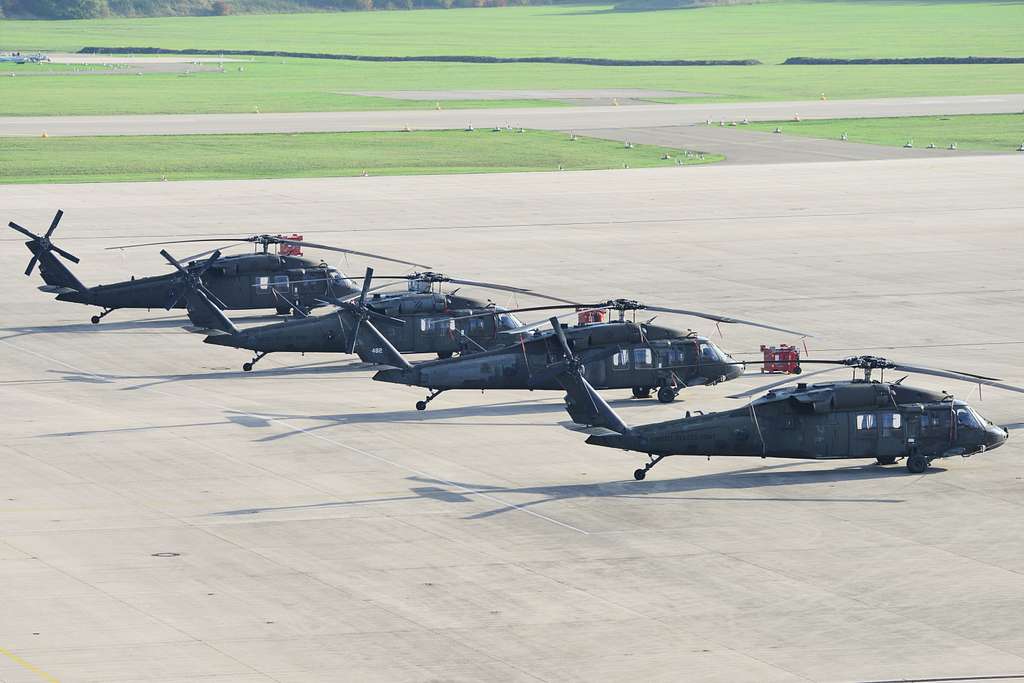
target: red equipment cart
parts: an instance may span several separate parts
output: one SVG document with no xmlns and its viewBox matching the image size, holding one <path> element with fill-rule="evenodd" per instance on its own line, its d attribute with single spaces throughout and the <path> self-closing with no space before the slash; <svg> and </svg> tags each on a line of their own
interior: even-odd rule
<svg viewBox="0 0 1024 683">
<path fill-rule="evenodd" d="M 279 246 L 279 254 L 283 256 L 302 256 L 302 249 L 301 245 L 281 244 Z M 302 241 L 304 236 L 294 233 L 290 235 L 278 235 L 290 240 Z"/>
<path fill-rule="evenodd" d="M 799 363 L 800 355 L 797 347 L 784 344 L 776 347 L 761 345 L 761 350 L 763 354 L 763 364 L 761 368 L 761 373 L 778 374 L 800 374 L 801 370 Z"/>
</svg>

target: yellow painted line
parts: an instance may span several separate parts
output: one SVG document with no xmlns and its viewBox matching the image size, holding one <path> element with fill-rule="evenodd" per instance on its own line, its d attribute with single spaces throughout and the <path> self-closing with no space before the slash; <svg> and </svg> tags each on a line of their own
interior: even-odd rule
<svg viewBox="0 0 1024 683">
<path fill-rule="evenodd" d="M 47 672 L 15 654 L 1 647 L 0 648 L 0 653 L 25 669 L 35 674 L 41 679 L 50 683 L 59 683 L 58 679 Z"/>
</svg>

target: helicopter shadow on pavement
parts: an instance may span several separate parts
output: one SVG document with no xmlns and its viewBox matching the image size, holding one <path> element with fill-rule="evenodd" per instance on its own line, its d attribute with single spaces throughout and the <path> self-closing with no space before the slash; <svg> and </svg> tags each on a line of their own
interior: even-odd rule
<svg viewBox="0 0 1024 683">
<path fill-rule="evenodd" d="M 0 333 L 11 333 L 1 337 L 0 340 L 7 340 L 29 335 L 71 333 L 92 333 L 146 331 L 160 331 L 178 328 L 184 331 L 191 331 L 186 329 L 189 324 L 189 319 L 182 314 L 171 317 L 165 316 L 123 321 L 106 321 L 96 325 L 89 322 L 9 327 L 0 329 Z M 266 324 L 286 319 L 275 315 L 259 315 L 231 319 L 236 323 L 253 323 Z M 202 331 L 196 334 L 203 335 Z"/>
<path fill-rule="evenodd" d="M 50 371 L 61 374 L 65 381 L 96 383 L 108 383 L 142 381 L 142 383 L 120 388 L 125 391 L 138 390 L 175 382 L 203 380 L 243 379 L 245 381 L 254 381 L 261 377 L 272 379 L 300 376 L 331 375 L 373 371 L 377 366 L 364 363 L 337 364 L 334 360 L 301 365 L 263 369 L 249 374 L 240 370 L 216 370 L 208 372 L 181 373 L 162 375 L 121 375 L 106 373 L 63 371 Z"/>
<path fill-rule="evenodd" d="M 463 519 L 474 520 L 566 500 L 616 498 L 708 502 L 762 503 L 767 502 L 808 503 L 870 503 L 896 505 L 906 501 L 901 498 L 877 498 L 826 496 L 807 497 L 801 496 L 684 495 L 716 490 L 727 491 L 761 490 L 772 487 L 813 485 L 845 481 L 865 481 L 909 476 L 902 468 L 884 467 L 873 463 L 820 470 L 780 470 L 811 465 L 815 462 L 789 462 L 673 479 L 637 481 L 625 480 L 587 484 L 515 487 L 483 485 L 413 476 L 407 479 L 420 485 L 410 488 L 411 495 L 346 501 L 334 501 L 305 505 L 244 509 L 209 513 L 218 516 L 248 515 L 269 512 L 346 507 L 423 499 L 452 503 L 466 503 L 475 500 L 491 500 L 500 495 L 527 495 L 541 497 L 468 515 Z M 942 468 L 934 468 L 927 473 L 942 473 Z"/>
</svg>

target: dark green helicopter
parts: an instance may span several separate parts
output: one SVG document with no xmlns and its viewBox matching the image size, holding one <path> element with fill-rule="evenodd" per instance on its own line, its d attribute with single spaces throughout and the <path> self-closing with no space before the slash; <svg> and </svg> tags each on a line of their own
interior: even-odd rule
<svg viewBox="0 0 1024 683">
<path fill-rule="evenodd" d="M 592 385 L 602 389 L 631 389 L 635 398 L 647 398 L 656 387 L 659 402 L 672 402 L 683 388 L 729 381 L 742 374 L 742 365 L 704 336 L 650 323 L 625 320 L 625 312 L 641 310 L 672 313 L 709 319 L 721 323 L 739 323 L 805 336 L 811 335 L 769 325 L 696 311 L 647 305 L 629 299 L 617 299 L 599 303 L 536 307 L 532 310 L 573 308 L 571 315 L 584 314 L 584 322 L 557 330 L 580 355 L 585 365 L 585 373 Z M 411 364 L 404 357 L 389 357 L 386 346 L 378 345 L 357 349 L 362 359 L 397 367 L 375 373 L 373 380 L 427 388 L 430 392 L 425 399 L 416 403 L 417 410 L 425 410 L 428 403 L 445 391 L 456 389 L 500 389 L 559 390 L 561 386 L 549 366 L 561 358 L 561 348 L 555 333 L 538 331 L 547 321 L 502 331 L 511 342 L 497 348 L 450 359 Z M 619 320 L 592 322 L 588 314 L 607 310 L 619 311 Z"/>
<path fill-rule="evenodd" d="M 40 236 L 11 221 L 8 226 L 30 238 L 25 244 L 33 255 L 24 273 L 30 276 L 37 263 L 45 284 L 40 290 L 57 295 L 57 300 L 102 307 L 103 311 L 90 319 L 95 324 L 112 311 L 123 308 L 186 308 L 189 292 L 195 289 L 197 280 L 222 309 L 274 309 L 279 313 L 287 313 L 292 307 L 283 303 L 279 295 L 284 294 L 304 310 L 320 305 L 319 301 L 357 291 L 359 287 L 333 267 L 301 257 L 301 247 L 308 247 L 362 256 L 414 266 L 418 264 L 369 253 L 272 235 L 179 240 L 112 247 L 118 249 L 195 242 L 226 242 L 225 248 L 250 243 L 263 249 L 252 253 L 220 257 L 220 249 L 212 249 L 186 258 L 187 265 L 182 265 L 165 252 L 161 252 L 176 270 L 172 273 L 89 287 L 83 284 L 56 255 L 78 264 L 78 257 L 53 244 L 52 237 L 63 214 L 59 209 L 45 234 Z M 270 244 L 280 247 L 279 253 L 270 253 Z M 201 262 L 193 260 L 211 254 L 216 256 Z"/>
<path fill-rule="evenodd" d="M 188 307 L 190 320 L 198 326 L 212 329 L 194 331 L 213 332 L 203 340 L 209 344 L 252 350 L 257 354 L 241 367 L 249 372 L 259 360 L 271 353 L 355 353 L 355 334 L 356 320 L 364 308 L 374 314 L 374 325 L 401 354 L 430 353 L 444 359 L 465 351 L 479 351 L 507 342 L 502 333 L 523 326 L 513 313 L 489 303 L 441 291 L 442 282 L 552 299 L 525 288 L 456 278 L 430 271 L 397 276 L 374 276 L 372 267 L 367 269 L 363 282 L 368 294 L 374 290 L 370 285 L 372 280 L 407 280 L 407 291 L 402 293 L 376 293 L 350 305 L 362 292 L 334 298 L 330 302 L 340 307 L 331 313 L 239 330 L 235 325 L 200 300 Z"/>
<path fill-rule="evenodd" d="M 649 463 L 634 472 L 634 479 L 643 480 L 650 469 L 666 457 L 673 455 L 770 457 L 825 460 L 869 458 L 885 466 L 904 458 L 910 473 L 923 473 L 934 459 L 959 455 L 965 457 L 1001 446 L 1008 437 L 1008 430 L 992 423 L 965 402 L 948 394 L 903 385 L 904 377 L 894 382 L 872 381 L 872 371 L 885 369 L 956 379 L 1024 393 L 1024 388 L 1005 384 L 993 378 L 958 372 L 908 365 L 873 356 L 858 356 L 837 360 L 800 360 L 849 367 L 864 373 L 851 381 L 811 384 L 801 381 L 795 387 L 775 388 L 796 381 L 791 378 L 730 397 L 743 398 L 770 388 L 765 395 L 737 409 L 707 414 L 687 414 L 683 418 L 633 427 L 626 425 L 588 381 L 582 369 L 582 359 L 575 355 L 556 321 L 552 320 L 562 356 L 551 368 L 566 392 L 567 411 L 575 423 L 600 428 L 585 443 L 648 454 Z M 803 375 L 808 376 L 837 369 L 831 368 Z"/>
</svg>

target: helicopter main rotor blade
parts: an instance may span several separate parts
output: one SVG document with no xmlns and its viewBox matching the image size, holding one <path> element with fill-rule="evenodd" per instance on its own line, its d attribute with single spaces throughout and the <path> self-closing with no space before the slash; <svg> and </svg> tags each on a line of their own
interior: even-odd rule
<svg viewBox="0 0 1024 683">
<path fill-rule="evenodd" d="M 184 257 L 180 260 L 187 262 L 203 257 L 218 251 L 222 251 L 245 244 L 245 242 L 237 242 L 224 245 L 195 254 Z"/>
<path fill-rule="evenodd" d="M 755 387 L 746 391 L 726 396 L 733 399 L 744 398 L 757 394 L 768 391 L 774 388 L 798 382 L 802 382 L 808 377 L 829 372 L 833 372 L 842 369 L 839 367 L 833 367 L 798 375 L 789 375 L 787 378 Z"/>
<path fill-rule="evenodd" d="M 320 249 L 361 256 L 396 263 L 418 267 L 429 268 L 427 265 L 384 256 L 376 254 L 316 243 L 303 240 L 293 240 L 285 238 L 273 238 L 274 242 L 296 246 Z"/>
<path fill-rule="evenodd" d="M 807 337 L 814 337 L 812 334 L 766 324 L 725 316 L 691 310 L 649 305 L 644 307 L 645 310 L 677 314 L 707 319 L 722 323 L 747 325 Z"/>
<path fill-rule="evenodd" d="M 232 237 L 214 237 L 212 238 L 199 238 L 161 241 L 146 243 L 131 244 L 106 247 L 105 250 L 123 249 L 165 245 L 172 244 L 205 242 L 244 242 L 249 241 L 244 238 Z"/>
<path fill-rule="evenodd" d="M 1019 393 L 1024 393 L 1024 388 L 1004 383 L 997 378 L 991 378 L 973 374 L 960 372 L 929 368 L 920 366 L 913 366 L 900 363 L 894 363 L 893 369 L 905 372 L 949 378 L 971 383 L 981 384 Z"/>
</svg>

